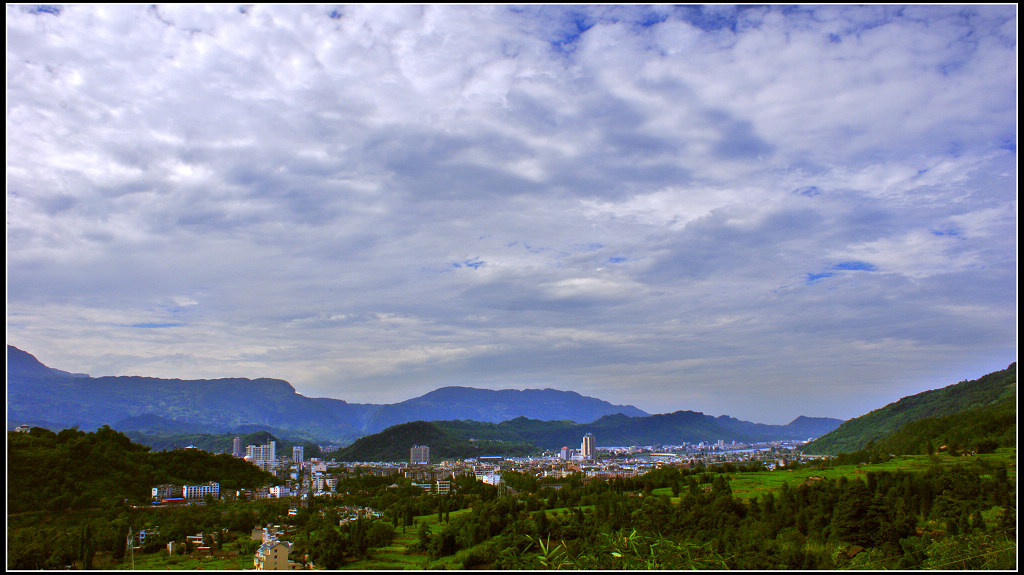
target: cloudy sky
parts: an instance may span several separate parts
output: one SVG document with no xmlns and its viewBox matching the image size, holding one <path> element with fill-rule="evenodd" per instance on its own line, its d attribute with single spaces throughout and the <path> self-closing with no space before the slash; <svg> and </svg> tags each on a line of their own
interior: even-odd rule
<svg viewBox="0 0 1024 575">
<path fill-rule="evenodd" d="M 7 6 L 7 341 L 55 368 L 95 375 L 140 375 L 177 378 L 268 377 L 287 379 L 303 395 L 379 403 L 401 401 L 443 386 L 567 389 L 656 413 L 687 409 L 778 425 L 802 415 L 851 418 L 907 395 L 1003 369 L 1017 356 L 1017 6 L 812 7 L 418 6 Z"/>
</svg>

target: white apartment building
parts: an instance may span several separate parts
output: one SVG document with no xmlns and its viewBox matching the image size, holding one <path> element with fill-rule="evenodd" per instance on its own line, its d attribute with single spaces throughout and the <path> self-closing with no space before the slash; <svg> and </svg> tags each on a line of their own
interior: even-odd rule
<svg viewBox="0 0 1024 575">
<path fill-rule="evenodd" d="M 291 494 L 290 489 L 286 486 L 273 486 L 269 488 L 270 496 L 276 498 L 289 497 Z"/>
<path fill-rule="evenodd" d="M 201 485 L 184 485 L 182 489 L 183 497 L 187 499 L 193 499 L 204 498 L 207 494 L 211 495 L 215 498 L 219 498 L 219 493 L 220 487 L 218 482 L 209 482 Z"/>
<path fill-rule="evenodd" d="M 276 441 L 271 441 L 265 445 L 250 445 L 246 447 L 246 453 L 245 458 L 251 461 L 265 471 L 272 471 L 276 466 Z"/>
</svg>

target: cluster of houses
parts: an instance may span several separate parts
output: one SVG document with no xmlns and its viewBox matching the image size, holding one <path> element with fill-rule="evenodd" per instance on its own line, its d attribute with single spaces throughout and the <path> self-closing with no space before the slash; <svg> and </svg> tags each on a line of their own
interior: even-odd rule
<svg viewBox="0 0 1024 575">
<path fill-rule="evenodd" d="M 260 540 L 261 544 L 254 555 L 254 569 L 259 570 L 299 570 L 304 568 L 302 564 L 288 559 L 294 543 L 278 538 L 283 534 L 279 525 L 253 529 L 252 540 Z"/>
</svg>

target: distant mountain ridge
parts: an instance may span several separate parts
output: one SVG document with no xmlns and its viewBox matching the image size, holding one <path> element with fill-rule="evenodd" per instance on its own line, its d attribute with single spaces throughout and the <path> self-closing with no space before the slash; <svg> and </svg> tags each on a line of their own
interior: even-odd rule
<svg viewBox="0 0 1024 575">
<path fill-rule="evenodd" d="M 8 420 L 11 425 L 28 424 L 58 429 L 76 426 L 86 430 L 120 423 L 138 432 L 221 433 L 258 426 L 293 433 L 295 437 L 345 443 L 408 421 L 462 418 L 491 422 L 522 416 L 538 419 L 565 419 L 587 423 L 608 414 L 648 415 L 634 406 L 617 405 L 573 392 L 549 389 L 493 390 L 449 386 L 396 404 L 357 404 L 329 398 L 309 398 L 298 394 L 288 382 L 277 379 L 228 378 L 212 380 L 186 380 L 128 376 L 102 377 L 74 374 L 45 366 L 30 354 L 8 344 L 7 355 L 8 382 Z"/>
<path fill-rule="evenodd" d="M 752 423 L 725 416 L 715 417 L 692 411 L 678 411 L 671 413 L 632 417 L 619 414 L 607 415 L 589 423 L 579 423 L 568 421 L 540 421 L 522 417 L 498 423 L 485 423 L 470 421 L 438 421 L 434 423 L 463 437 L 470 438 L 529 443 L 545 449 L 557 449 L 563 446 L 578 447 L 584 434 L 593 433 L 599 446 L 657 445 L 724 441 L 745 443 L 780 440 L 805 440 L 825 434 L 841 424 L 842 420 L 826 418 L 814 418 L 813 423 L 799 419 L 787 425 L 772 425 Z"/>
<path fill-rule="evenodd" d="M 800 417 L 785 426 L 750 423 L 723 416 L 717 418 L 693 411 L 678 411 L 673 413 L 633 417 L 620 414 L 608 415 L 589 423 L 578 423 L 570 421 L 543 421 L 520 417 L 498 423 L 488 423 L 468 420 L 418 421 L 396 425 L 376 434 L 360 438 L 349 446 L 327 456 L 346 461 L 398 461 L 408 459 L 410 446 L 417 443 L 430 445 L 432 459 L 474 457 L 484 455 L 523 455 L 533 445 L 534 451 L 557 450 L 564 446 L 577 449 L 584 434 L 593 433 L 598 447 L 656 445 L 725 441 L 746 443 L 779 440 L 805 440 L 834 430 L 842 421 L 837 419 Z"/>
<path fill-rule="evenodd" d="M 852 453 L 866 448 L 870 443 L 882 441 L 898 433 L 909 425 L 921 421 L 945 418 L 974 411 L 995 408 L 1005 405 L 1015 407 L 1016 387 L 1016 362 L 1005 369 L 987 374 L 975 380 L 967 380 L 938 389 L 929 390 L 904 398 L 856 418 L 847 421 L 833 431 L 804 446 L 803 450 L 808 453 L 823 454 Z"/>
</svg>

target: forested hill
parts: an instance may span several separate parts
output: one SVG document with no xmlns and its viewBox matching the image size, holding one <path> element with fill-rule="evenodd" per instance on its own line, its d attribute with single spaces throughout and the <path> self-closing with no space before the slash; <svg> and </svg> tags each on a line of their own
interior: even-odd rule
<svg viewBox="0 0 1024 575">
<path fill-rule="evenodd" d="M 1001 447 L 1014 447 L 1016 443 L 1016 394 L 989 405 L 946 416 L 925 418 L 908 423 L 897 431 L 875 442 L 871 448 L 874 453 L 902 455 L 909 454 L 928 454 L 944 451 L 956 454 L 965 452 L 990 453 Z"/>
<path fill-rule="evenodd" d="M 432 462 L 448 459 L 460 459 L 493 455 L 522 456 L 534 454 L 540 452 L 535 446 L 522 442 L 508 442 L 468 439 L 453 431 L 446 429 L 437 422 L 416 421 L 401 424 L 391 427 L 382 432 L 358 439 L 352 444 L 334 453 L 326 456 L 341 461 L 408 461 L 412 445 L 427 445 L 430 449 L 430 457 Z"/>
<path fill-rule="evenodd" d="M 247 461 L 224 454 L 217 455 L 198 449 L 179 449 L 171 451 L 152 452 L 149 447 L 131 442 L 127 436 L 107 427 L 88 433 L 74 429 L 66 429 L 58 433 L 34 426 L 28 433 L 7 432 L 8 513 L 35 511 L 61 512 L 68 509 L 115 508 L 126 500 L 134 505 L 149 502 L 151 487 L 160 483 L 191 484 L 213 481 L 219 482 L 222 491 L 258 487 L 280 481 Z"/>
<path fill-rule="evenodd" d="M 804 446 L 803 451 L 807 453 L 831 454 L 856 452 L 868 448 L 869 442 L 878 443 L 913 422 L 928 420 L 907 430 L 902 438 L 893 440 L 890 444 L 924 443 L 930 440 L 941 441 L 943 435 L 922 436 L 924 428 L 932 429 L 956 421 L 960 424 L 976 427 L 979 433 L 994 437 L 1006 433 L 1005 429 L 994 431 L 988 428 L 999 423 L 982 423 L 982 419 L 988 420 L 993 417 L 1005 422 L 1005 412 L 1009 405 L 1013 406 L 1015 420 L 1016 376 L 1016 362 L 1006 369 L 988 374 L 976 380 L 965 381 L 939 389 L 927 391 L 907 397 L 844 423 L 835 430 Z M 980 440 L 980 437 L 961 437 L 961 443 Z M 941 421 L 931 421 L 958 415 L 962 417 Z"/>
</svg>

